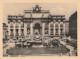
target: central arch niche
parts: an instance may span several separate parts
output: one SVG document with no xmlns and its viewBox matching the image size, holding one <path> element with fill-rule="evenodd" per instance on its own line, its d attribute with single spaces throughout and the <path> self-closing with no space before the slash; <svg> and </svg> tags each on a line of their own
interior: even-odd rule
<svg viewBox="0 0 80 59">
<path fill-rule="evenodd" d="M 34 32 L 33 30 L 35 36 L 36 35 L 38 34 L 41 35 L 41 30 L 42 28 L 40 24 L 38 23 L 36 23 L 33 28 L 34 28 Z"/>
</svg>

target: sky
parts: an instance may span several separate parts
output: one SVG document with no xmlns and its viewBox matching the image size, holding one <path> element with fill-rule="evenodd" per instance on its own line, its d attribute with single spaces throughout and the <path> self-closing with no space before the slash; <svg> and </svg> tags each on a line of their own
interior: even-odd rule
<svg viewBox="0 0 80 59">
<path fill-rule="evenodd" d="M 6 3 L 8 4 L 4 4 L 3 9 L 3 16 L 4 14 L 3 18 L 3 22 L 6 23 L 7 21 L 7 16 L 10 15 L 17 15 L 22 14 L 23 15 L 24 10 L 32 10 L 32 7 L 35 7 L 35 5 L 38 5 L 43 8 L 40 9 L 45 10 L 49 10 L 50 12 L 50 14 L 55 15 L 65 15 L 66 20 L 69 20 L 69 18 L 71 15 L 72 14 L 76 12 L 77 10 L 77 5 L 74 3 Z"/>
</svg>

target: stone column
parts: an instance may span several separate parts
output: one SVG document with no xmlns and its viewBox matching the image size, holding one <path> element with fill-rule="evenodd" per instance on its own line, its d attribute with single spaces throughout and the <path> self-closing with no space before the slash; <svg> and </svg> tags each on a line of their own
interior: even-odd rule
<svg viewBox="0 0 80 59">
<path fill-rule="evenodd" d="M 65 36 L 65 21 L 63 24 L 63 32 Z"/>
<path fill-rule="evenodd" d="M 46 23 L 42 23 L 42 35 L 44 38 L 44 32 L 45 26 L 44 28 L 45 24 Z"/>
<path fill-rule="evenodd" d="M 24 23 L 24 36 L 28 35 L 27 34 L 26 31 L 27 33 L 26 23 Z"/>
<path fill-rule="evenodd" d="M 33 36 L 33 23 L 30 24 L 31 30 L 31 36 Z"/>
<path fill-rule="evenodd" d="M 16 35 L 15 28 L 15 22 L 13 26 L 14 28 L 14 37 Z"/>
<path fill-rule="evenodd" d="M 21 21 L 19 24 L 19 36 L 21 36 Z"/>
<path fill-rule="evenodd" d="M 50 34 L 50 22 L 49 24 L 49 36 Z"/>
<path fill-rule="evenodd" d="M 58 33 L 60 36 L 60 21 L 58 25 L 59 26 Z"/>
<path fill-rule="evenodd" d="M 8 22 L 8 34 L 10 37 L 10 24 Z"/>
<path fill-rule="evenodd" d="M 54 36 L 55 34 L 55 21 L 54 23 Z"/>
<path fill-rule="evenodd" d="M 54 36 L 55 34 L 55 20 L 53 20 L 54 26 L 53 30 L 54 28 Z"/>
</svg>

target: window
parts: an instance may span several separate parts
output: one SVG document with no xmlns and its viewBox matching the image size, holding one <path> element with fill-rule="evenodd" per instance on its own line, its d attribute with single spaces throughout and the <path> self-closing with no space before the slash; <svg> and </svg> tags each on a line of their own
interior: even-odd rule
<svg viewBox="0 0 80 59">
<path fill-rule="evenodd" d="M 55 27 L 58 28 L 58 24 L 56 24 Z"/>
<path fill-rule="evenodd" d="M 62 25 L 61 23 L 60 28 L 63 28 L 63 24 Z"/>
<path fill-rule="evenodd" d="M 53 24 L 54 23 L 50 24 L 50 35 L 53 35 L 53 31 L 54 33 L 53 28 L 54 28 Z"/>
<path fill-rule="evenodd" d="M 60 33 L 62 36 L 63 33 L 63 29 L 60 29 Z"/>
<path fill-rule="evenodd" d="M 15 25 L 16 28 L 19 28 L 18 22 L 16 22 Z"/>
<path fill-rule="evenodd" d="M 24 28 L 24 24 L 22 22 L 21 24 L 21 28 Z"/>
<path fill-rule="evenodd" d="M 18 36 L 19 35 L 18 31 L 20 30 L 16 29 L 16 35 Z"/>
<path fill-rule="evenodd" d="M 62 36 L 63 32 L 63 24 L 61 24 L 60 27 L 60 33 Z"/>
<path fill-rule="evenodd" d="M 24 29 L 21 29 L 21 36 L 24 36 Z"/>
<path fill-rule="evenodd" d="M 8 24 L 10 24 L 10 21 L 8 21 Z"/>
<path fill-rule="evenodd" d="M 48 24 L 45 24 L 45 34 L 48 34 Z"/>
<path fill-rule="evenodd" d="M 58 29 L 56 29 L 56 35 L 58 35 Z"/>
<path fill-rule="evenodd" d="M 13 28 L 13 22 L 11 22 L 11 23 L 10 26 L 11 24 L 10 28 Z"/>
<path fill-rule="evenodd" d="M 27 27 L 30 27 L 30 24 L 28 22 Z"/>
<path fill-rule="evenodd" d="M 13 29 L 10 29 L 11 33 L 11 36 L 13 36 Z"/>
<path fill-rule="evenodd" d="M 50 35 L 53 35 L 53 29 L 50 29 Z"/>
</svg>

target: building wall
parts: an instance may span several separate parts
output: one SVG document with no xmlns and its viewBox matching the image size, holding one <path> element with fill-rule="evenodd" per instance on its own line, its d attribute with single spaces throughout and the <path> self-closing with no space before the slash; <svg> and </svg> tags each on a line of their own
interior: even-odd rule
<svg viewBox="0 0 80 59">
<path fill-rule="evenodd" d="M 35 34 L 34 34 L 37 30 L 34 28 L 37 27 L 38 28 L 39 25 L 40 36 L 43 37 L 47 37 L 45 36 L 50 37 L 57 37 L 64 36 L 66 33 L 67 32 L 65 27 L 69 27 L 65 25 L 67 24 L 65 20 L 65 15 L 51 15 L 49 11 L 45 10 L 38 9 L 41 7 L 36 6 L 38 7 L 33 8 L 33 10 L 25 10 L 23 15 L 8 15 L 8 33 L 11 40 L 13 38 L 14 39 L 18 38 L 16 39 L 20 38 L 24 38 L 25 39 L 30 38 L 35 36 Z M 37 24 L 38 26 L 34 25 Z"/>
<path fill-rule="evenodd" d="M 44 21 L 44 18 L 43 21 L 41 21 L 41 18 L 36 20 L 32 20 L 31 22 L 30 19 L 28 21 L 26 20 L 26 21 L 23 19 L 22 20 L 17 19 L 15 20 L 15 19 L 8 20 L 9 23 L 8 23 L 8 32 L 10 37 L 13 37 L 14 36 L 15 37 L 16 36 L 16 37 L 25 37 L 25 36 L 28 36 L 29 37 L 29 36 L 34 36 L 34 28 L 36 23 L 37 24 L 37 23 L 40 24 L 41 29 L 40 28 L 41 32 L 40 32 L 42 36 L 53 36 L 54 37 L 54 36 L 62 36 L 66 34 L 67 31 L 65 31 L 66 28 L 65 28 L 66 26 L 65 24 L 66 22 L 64 20 L 60 20 L 58 19 L 58 20 L 54 20 L 52 21 L 52 18 L 51 21 L 48 22 L 47 20 L 49 20 L 47 17 L 46 21 Z M 16 20 L 18 20 L 17 22 Z M 37 27 L 39 27 L 37 26 Z M 23 20 L 23 21 L 22 21 Z M 47 32 L 46 32 L 47 31 Z"/>
<path fill-rule="evenodd" d="M 4 23 L 3 24 L 3 39 L 7 39 L 8 30 L 8 26 Z"/>
<path fill-rule="evenodd" d="M 65 32 L 68 37 L 69 35 L 69 21 L 67 21 L 69 20 L 65 21 L 65 30 L 66 28 Z"/>
<path fill-rule="evenodd" d="M 76 12 L 72 14 L 69 19 L 69 33 L 72 38 L 76 38 L 77 40 L 77 12 Z"/>
</svg>

